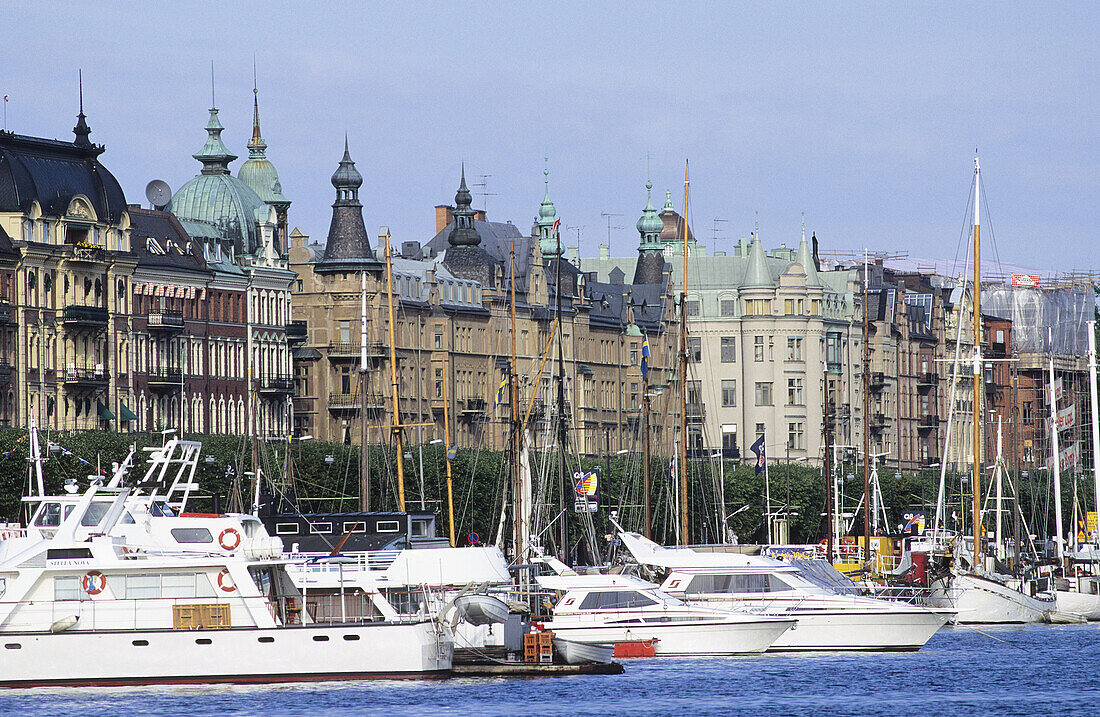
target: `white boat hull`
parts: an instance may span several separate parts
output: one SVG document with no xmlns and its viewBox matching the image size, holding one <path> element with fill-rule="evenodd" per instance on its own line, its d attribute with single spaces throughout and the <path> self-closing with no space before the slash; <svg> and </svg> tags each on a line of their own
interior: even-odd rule
<svg viewBox="0 0 1100 717">
<path fill-rule="evenodd" d="M 66 631 L 58 633 L 4 633 L 0 639 L 0 686 L 173 684 L 222 682 L 245 683 L 371 678 L 440 677 L 449 675 L 453 652 L 452 639 L 432 622 L 323 625 L 275 628 L 244 628 L 216 630 L 168 630 Z"/>
<path fill-rule="evenodd" d="M 566 639 L 586 643 L 653 642 L 656 657 L 726 655 L 764 652 L 786 631 L 795 625 L 795 620 L 771 620 L 730 622 L 697 620 L 692 622 L 638 623 L 615 625 L 583 625 L 565 626 L 556 622 L 545 623 L 545 628 Z"/>
<path fill-rule="evenodd" d="M 1100 620 L 1100 595 L 1069 591 L 1057 590 L 1056 595 L 1056 605 L 1059 612 L 1079 615 L 1090 621 Z"/>
<path fill-rule="evenodd" d="M 958 611 L 956 622 L 963 624 L 1002 623 L 1032 623 L 1042 621 L 1046 613 L 1056 607 L 1053 599 L 1042 599 L 1026 595 L 998 581 L 971 574 L 959 574 L 934 582 L 930 602 L 933 607 L 953 608 Z"/>
<path fill-rule="evenodd" d="M 585 643 L 554 637 L 553 646 L 566 664 L 607 664 L 612 661 L 614 654 L 614 644 Z"/>
</svg>

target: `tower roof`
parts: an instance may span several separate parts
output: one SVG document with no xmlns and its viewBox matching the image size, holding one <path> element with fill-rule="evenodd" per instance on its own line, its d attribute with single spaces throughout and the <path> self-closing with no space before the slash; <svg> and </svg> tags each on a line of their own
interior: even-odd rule
<svg viewBox="0 0 1100 717">
<path fill-rule="evenodd" d="M 208 122 L 205 128 L 208 135 L 206 142 L 199 152 L 192 156 L 196 159 L 203 164 L 202 174 L 229 174 L 228 164 L 238 158 L 231 153 L 221 139 L 221 134 L 224 129 L 219 120 L 217 107 L 211 107 Z"/>
<path fill-rule="evenodd" d="M 765 253 L 758 236 L 754 236 L 749 248 L 748 265 L 742 284 L 743 288 L 768 288 L 774 285 L 773 277 L 768 267 Z"/>
<path fill-rule="evenodd" d="M 796 253 L 795 259 L 803 268 L 806 274 L 806 281 L 808 286 L 821 286 L 821 281 L 816 268 L 811 250 L 803 232 L 803 235 Z"/>
<path fill-rule="evenodd" d="M 358 200 L 358 188 L 362 185 L 363 179 L 350 155 L 346 136 L 344 154 L 331 180 L 336 190 L 336 200 L 332 206 L 333 212 L 323 257 L 315 269 L 319 271 L 359 270 L 377 265 L 364 224 L 362 204 Z"/>
<path fill-rule="evenodd" d="M 554 226 L 556 222 L 557 213 L 556 208 L 550 198 L 548 186 L 548 179 L 549 171 L 547 165 L 544 169 L 544 177 L 545 189 L 544 198 L 540 206 L 537 224 L 540 246 L 540 250 L 544 257 L 557 257 L 561 255 L 562 251 L 560 239 Z"/>
<path fill-rule="evenodd" d="M 448 238 L 450 245 L 454 247 L 469 246 L 478 246 L 481 242 L 481 238 L 474 224 L 475 211 L 471 208 L 472 197 L 465 181 L 463 164 L 460 186 L 455 194 L 454 226 Z"/>
<path fill-rule="evenodd" d="M 249 159 L 244 162 L 238 171 L 238 178 L 250 187 L 261 199 L 270 204 L 290 204 L 283 194 L 280 180 L 276 168 L 266 156 L 267 143 L 263 140 L 260 130 L 258 111 L 258 90 L 254 86 L 254 120 L 252 137 L 248 143 Z"/>
</svg>

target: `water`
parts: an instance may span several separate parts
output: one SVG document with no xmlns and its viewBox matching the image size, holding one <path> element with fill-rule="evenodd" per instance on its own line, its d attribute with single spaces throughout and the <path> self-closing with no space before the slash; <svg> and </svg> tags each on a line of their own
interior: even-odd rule
<svg viewBox="0 0 1100 717">
<path fill-rule="evenodd" d="M 837 715 L 844 714 L 931 717 L 984 714 L 1027 715 L 1097 714 L 1100 695 L 1100 629 L 1094 625 L 1017 627 L 944 628 L 918 653 L 767 655 L 723 659 L 627 660 L 625 675 L 560 678 L 487 678 L 432 681 L 375 681 L 263 686 L 209 686 L 157 688 L 49 688 L 0 692 L 0 714 L 64 715 L 68 717 L 149 713 L 162 717 L 173 715 L 349 715 L 353 714 L 408 715 L 671 715 Z"/>
</svg>

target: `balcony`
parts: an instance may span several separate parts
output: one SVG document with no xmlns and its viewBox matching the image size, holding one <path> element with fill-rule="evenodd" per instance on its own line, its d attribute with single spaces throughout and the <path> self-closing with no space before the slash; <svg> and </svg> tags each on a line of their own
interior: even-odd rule
<svg viewBox="0 0 1100 717">
<path fill-rule="evenodd" d="M 147 317 L 147 328 L 151 331 L 157 331 L 173 333 L 179 332 L 184 329 L 184 318 L 182 313 L 174 312 L 161 312 L 157 313 L 150 313 Z"/>
<path fill-rule="evenodd" d="M 308 331 L 307 322 L 303 321 L 291 321 L 286 326 L 286 335 L 288 344 L 295 346 L 305 343 L 308 337 Z"/>
<path fill-rule="evenodd" d="M 259 393 L 266 395 L 291 395 L 294 391 L 294 380 L 290 375 L 279 375 L 263 377 L 259 381 Z"/>
<path fill-rule="evenodd" d="M 870 417 L 869 424 L 870 429 L 875 432 L 880 432 L 888 425 L 888 418 L 882 413 L 872 413 Z"/>
<path fill-rule="evenodd" d="M 75 262 L 90 263 L 103 262 L 106 258 L 106 251 L 105 247 L 84 241 L 73 243 L 73 253 L 69 260 Z"/>
<path fill-rule="evenodd" d="M 939 423 L 939 419 L 938 416 L 930 414 L 925 414 L 920 416 L 919 415 L 918 430 L 929 430 L 938 427 Z"/>
<path fill-rule="evenodd" d="M 486 401 L 481 398 L 472 398 L 464 401 L 459 401 L 460 411 L 460 417 L 464 420 L 478 422 L 487 420 Z"/>
<path fill-rule="evenodd" d="M 869 381 L 870 389 L 873 391 L 881 390 L 886 384 L 886 377 L 884 372 L 873 372 L 870 374 Z"/>
<path fill-rule="evenodd" d="M 935 385 L 938 380 L 938 374 L 931 372 L 926 372 L 919 375 L 917 381 L 918 388 L 929 388 Z"/>
<path fill-rule="evenodd" d="M 0 327 L 11 325 L 15 323 L 13 316 L 13 308 L 9 301 L 4 300 L 0 302 Z"/>
<path fill-rule="evenodd" d="M 330 393 L 328 401 L 329 410 L 340 413 L 346 412 L 350 413 L 354 413 L 358 412 L 362 404 L 362 399 L 359 394 L 351 393 Z"/>
<path fill-rule="evenodd" d="M 108 313 L 105 307 L 78 305 L 65 306 L 62 315 L 62 323 L 69 328 L 82 328 L 99 330 L 106 329 L 108 322 Z"/>
<path fill-rule="evenodd" d="M 169 366 L 136 373 L 145 377 L 148 386 L 151 391 L 164 392 L 178 390 L 182 389 L 182 385 L 184 378 L 182 370 L 179 367 Z"/>
<path fill-rule="evenodd" d="M 103 365 L 98 365 L 94 368 L 78 367 L 70 365 L 63 372 L 62 379 L 67 387 L 79 389 L 105 389 L 109 383 L 109 377 Z"/>
</svg>

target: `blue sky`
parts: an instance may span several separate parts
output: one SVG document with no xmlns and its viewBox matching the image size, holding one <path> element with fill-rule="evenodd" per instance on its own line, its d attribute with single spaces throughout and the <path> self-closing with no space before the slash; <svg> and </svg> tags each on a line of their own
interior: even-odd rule
<svg viewBox="0 0 1100 717">
<path fill-rule="evenodd" d="M 827 250 L 872 249 L 951 259 L 964 229 L 974 149 L 981 153 L 989 219 L 984 230 L 1003 261 L 1057 271 L 1100 269 L 1093 247 L 1100 217 L 1097 176 L 1100 96 L 1096 4 L 822 3 L 346 3 L 316 11 L 302 3 L 114 3 L 90 10 L 17 1 L 0 7 L 0 18 L 10 30 L 0 48 L 0 94 L 8 94 L 7 128 L 26 134 L 70 139 L 75 118 L 77 68 L 85 74 L 85 107 L 94 141 L 108 145 L 103 160 L 136 203 L 150 178 L 165 179 L 175 190 L 196 173 L 210 98 L 209 62 L 215 61 L 216 91 L 227 145 L 244 159 L 251 126 L 253 55 L 258 67 L 262 130 L 291 204 L 291 224 L 323 242 L 335 193 L 328 181 L 340 158 L 345 131 L 365 182 L 360 194 L 369 231 L 388 224 L 396 241 L 427 240 L 434 232 L 433 205 L 452 202 L 461 161 L 472 184 L 486 181 L 488 196 L 477 197 L 492 217 L 529 229 L 542 197 L 543 156 L 550 157 L 551 190 L 568 242 L 591 256 L 608 237 L 606 213 L 612 213 L 612 251 L 632 253 L 637 245 L 636 221 L 644 204 L 648 152 L 658 203 L 668 189 L 681 206 L 684 158 L 691 159 L 691 217 L 695 234 L 713 248 L 728 249 L 757 222 L 766 247 L 798 241 L 802 216 Z"/>
</svg>

